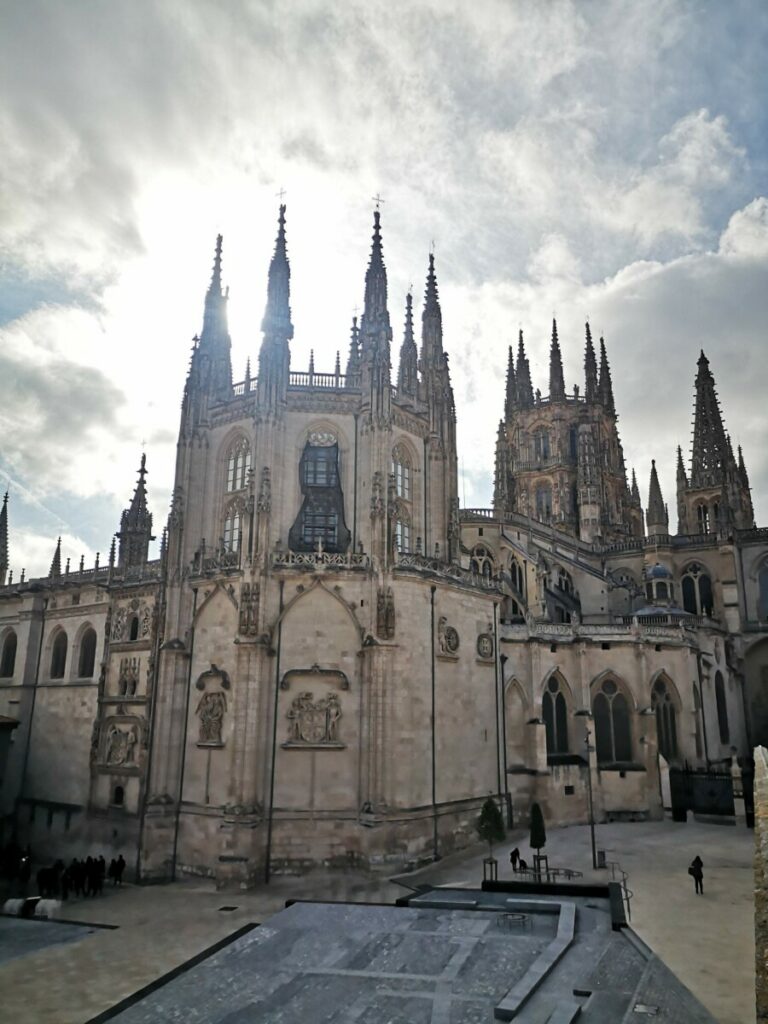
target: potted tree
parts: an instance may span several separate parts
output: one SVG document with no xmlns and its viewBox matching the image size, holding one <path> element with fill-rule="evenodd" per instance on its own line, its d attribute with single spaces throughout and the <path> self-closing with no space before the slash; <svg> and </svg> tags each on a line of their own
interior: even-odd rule
<svg viewBox="0 0 768 1024">
<path fill-rule="evenodd" d="M 540 805 L 536 802 L 531 806 L 530 825 L 530 847 L 536 851 L 534 855 L 534 867 L 538 880 L 541 881 L 542 867 L 545 871 L 548 879 L 548 857 L 540 852 L 546 844 L 546 832 L 543 814 Z"/>
<path fill-rule="evenodd" d="M 501 812 L 493 798 L 489 796 L 483 804 L 476 828 L 479 838 L 489 844 L 489 856 L 483 860 L 484 881 L 488 880 L 495 881 L 498 876 L 498 862 L 493 856 L 493 844 L 505 840 L 505 829 Z"/>
</svg>

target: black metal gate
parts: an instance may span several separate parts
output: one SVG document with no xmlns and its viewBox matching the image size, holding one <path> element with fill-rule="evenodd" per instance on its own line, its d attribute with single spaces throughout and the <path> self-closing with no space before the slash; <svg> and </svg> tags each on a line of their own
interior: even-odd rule
<svg viewBox="0 0 768 1024">
<path fill-rule="evenodd" d="M 735 810 L 733 780 L 730 772 L 688 768 L 671 767 L 669 773 L 673 821 L 685 821 L 688 810 L 694 813 L 735 817 Z"/>
</svg>

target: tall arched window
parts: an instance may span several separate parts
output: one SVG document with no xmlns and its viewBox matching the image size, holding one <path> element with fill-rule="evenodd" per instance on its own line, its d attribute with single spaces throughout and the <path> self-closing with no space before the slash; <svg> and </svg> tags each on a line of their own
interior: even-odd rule
<svg viewBox="0 0 768 1024">
<path fill-rule="evenodd" d="M 726 697 L 724 681 L 722 673 L 717 671 L 715 677 L 715 691 L 717 715 L 720 740 L 722 744 L 728 744 L 730 741 L 730 737 Z"/>
<path fill-rule="evenodd" d="M 411 530 L 410 515 L 407 507 L 402 503 L 398 502 L 395 517 L 394 537 L 396 549 L 399 553 L 410 553 L 412 549 L 411 546 Z"/>
<path fill-rule="evenodd" d="M 632 761 L 632 749 L 630 715 L 630 709 L 626 698 L 619 688 L 616 682 L 611 679 L 606 679 L 593 698 L 593 712 L 595 728 L 595 741 L 598 764 L 626 763 Z"/>
<path fill-rule="evenodd" d="M 758 619 L 768 619 L 768 561 L 761 566 L 758 572 Z"/>
<path fill-rule="evenodd" d="M 536 486 L 536 519 L 541 522 L 550 522 L 552 515 L 552 492 L 551 485 L 547 483 L 542 483 Z"/>
<path fill-rule="evenodd" d="M 88 627 L 81 637 L 80 646 L 78 670 L 78 676 L 81 678 L 92 678 L 94 673 L 95 665 L 97 638 L 96 631 Z"/>
<path fill-rule="evenodd" d="M 487 579 L 491 579 L 495 574 L 495 565 L 492 553 L 485 545 L 476 545 L 473 551 L 470 561 L 470 567 L 471 571 L 483 576 Z"/>
<path fill-rule="evenodd" d="M 9 630 L 6 634 L 3 641 L 2 652 L 0 656 L 0 677 L 5 678 L 11 678 L 14 674 L 17 649 L 17 635 L 14 630 Z"/>
<path fill-rule="evenodd" d="M 412 501 L 412 462 L 410 454 L 404 445 L 399 444 L 393 449 L 391 467 L 391 472 L 394 478 L 396 497 L 408 502 Z"/>
<path fill-rule="evenodd" d="M 663 757 L 669 762 L 675 760 L 677 756 L 676 709 L 668 688 L 664 680 L 660 678 L 654 684 L 651 696 L 651 705 L 655 712 L 659 750 Z"/>
<path fill-rule="evenodd" d="M 704 504 L 699 504 L 696 509 L 697 522 L 699 533 L 705 534 L 710 532 L 710 514 L 708 506 Z"/>
<path fill-rule="evenodd" d="M 140 624 L 138 615 L 134 615 L 131 619 L 129 628 L 128 639 L 131 641 L 136 641 L 139 636 L 139 628 Z"/>
<path fill-rule="evenodd" d="M 550 441 L 548 432 L 544 429 L 537 429 L 533 434 L 533 447 L 534 461 L 539 462 L 546 460 L 550 457 Z"/>
<path fill-rule="evenodd" d="M 510 572 L 512 585 L 517 592 L 522 596 L 524 592 L 523 571 L 521 566 L 515 556 L 511 556 L 510 561 Z"/>
<path fill-rule="evenodd" d="M 568 736 L 568 714 L 566 701 L 560 681 L 556 675 L 548 680 L 542 699 L 542 715 L 545 725 L 547 755 L 567 753 L 569 749 Z"/>
<path fill-rule="evenodd" d="M 686 570 L 682 580 L 682 586 L 683 606 L 686 611 L 692 614 L 712 616 L 714 608 L 713 592 L 711 578 L 701 565 L 693 562 Z"/>
<path fill-rule="evenodd" d="M 67 634 L 63 630 L 59 630 L 56 635 L 51 649 L 50 678 L 55 679 L 63 678 L 65 673 L 68 644 Z"/>
<path fill-rule="evenodd" d="M 251 466 L 251 453 L 250 446 L 246 438 L 240 438 L 229 451 L 227 459 L 227 477 L 226 488 L 227 492 L 242 490 L 246 487 Z"/>
<path fill-rule="evenodd" d="M 222 539 L 224 549 L 228 552 L 236 552 L 240 550 L 242 538 L 242 510 L 239 501 L 233 501 L 227 507 L 225 514 Z"/>
<path fill-rule="evenodd" d="M 572 577 L 565 569 L 561 568 L 558 571 L 558 575 L 556 583 L 557 588 L 566 593 L 572 595 L 574 592 L 574 586 Z"/>
</svg>

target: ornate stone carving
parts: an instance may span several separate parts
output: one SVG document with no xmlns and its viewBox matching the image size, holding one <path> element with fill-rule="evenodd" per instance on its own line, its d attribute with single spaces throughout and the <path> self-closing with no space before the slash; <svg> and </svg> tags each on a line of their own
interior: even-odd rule
<svg viewBox="0 0 768 1024">
<path fill-rule="evenodd" d="M 441 616 L 438 621 L 438 645 L 440 653 L 445 655 L 454 656 L 457 654 L 460 644 L 460 639 L 457 631 L 454 627 L 449 625 L 445 616 Z"/>
<path fill-rule="evenodd" d="M 488 623 L 487 631 L 483 632 L 478 635 L 476 647 L 478 656 L 483 659 L 489 660 L 493 658 L 495 649 L 492 624 Z"/>
<path fill-rule="evenodd" d="M 168 520 L 168 526 L 169 530 L 180 529 L 183 525 L 183 509 L 182 488 L 177 486 L 173 493 Z"/>
<path fill-rule="evenodd" d="M 283 747 L 298 747 L 302 746 L 339 748 L 344 746 L 339 740 L 339 725 L 342 714 L 341 702 L 338 693 L 331 691 L 324 697 L 315 702 L 313 692 L 305 691 L 298 694 L 291 704 L 287 714 L 289 725 L 288 739 Z"/>
<path fill-rule="evenodd" d="M 260 595 L 260 589 L 257 583 L 252 584 L 244 583 L 241 588 L 240 597 L 239 620 L 239 630 L 241 634 L 248 636 L 258 636 L 259 599 Z"/>
<path fill-rule="evenodd" d="M 121 728 L 113 722 L 107 730 L 104 757 L 105 763 L 110 766 L 135 766 L 135 748 L 138 742 L 137 727 L 132 725 L 127 728 Z"/>
<path fill-rule="evenodd" d="M 150 605 L 144 605 L 140 617 L 140 635 L 143 639 L 149 637 L 151 631 L 153 611 Z"/>
<path fill-rule="evenodd" d="M 377 600 L 377 635 L 382 639 L 392 639 L 395 634 L 395 608 L 393 590 L 390 588 L 379 590 Z"/>
<path fill-rule="evenodd" d="M 224 717 L 227 710 L 226 696 L 223 690 L 203 692 L 197 707 L 196 713 L 200 719 L 198 745 L 203 746 L 223 746 L 222 732 Z"/>
<path fill-rule="evenodd" d="M 383 484 L 381 471 L 377 471 L 373 473 L 371 489 L 371 499 L 370 506 L 372 518 L 378 518 L 384 516 Z"/>
<path fill-rule="evenodd" d="M 118 691 L 120 696 L 135 696 L 139 680 L 139 672 L 140 660 L 136 657 L 126 657 L 121 659 L 120 664 L 120 671 L 118 681 Z"/>
<path fill-rule="evenodd" d="M 127 627 L 127 608 L 118 606 L 113 617 L 111 639 L 116 642 L 122 642 L 125 638 Z"/>
<path fill-rule="evenodd" d="M 259 493 L 257 503 L 257 512 L 267 514 L 271 512 L 271 475 L 269 467 L 265 466 L 261 470 L 261 475 Z"/>
<path fill-rule="evenodd" d="M 337 438 L 332 432 L 326 431 L 313 431 L 308 434 L 307 442 L 314 447 L 330 447 L 337 444 Z"/>
</svg>

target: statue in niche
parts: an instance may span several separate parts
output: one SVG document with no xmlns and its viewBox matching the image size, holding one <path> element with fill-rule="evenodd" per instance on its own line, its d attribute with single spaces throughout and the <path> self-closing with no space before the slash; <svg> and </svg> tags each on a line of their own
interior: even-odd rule
<svg viewBox="0 0 768 1024">
<path fill-rule="evenodd" d="M 257 583 L 252 584 L 244 583 L 241 588 L 239 616 L 239 633 L 249 636 L 256 636 L 258 632 L 259 605 L 260 589 Z"/>
<path fill-rule="evenodd" d="M 316 701 L 312 692 L 304 691 L 296 696 L 287 713 L 289 724 L 288 745 L 308 744 L 314 746 L 331 745 L 336 746 L 340 745 L 338 737 L 339 724 L 342 714 L 341 702 L 338 693 L 331 691 L 327 696 Z"/>
<path fill-rule="evenodd" d="M 139 659 L 135 657 L 131 658 L 122 658 L 120 664 L 120 672 L 118 686 L 120 696 L 135 696 L 139 678 Z"/>
<path fill-rule="evenodd" d="M 385 639 L 392 639 L 395 634 L 395 610 L 394 597 L 391 587 L 386 590 L 379 590 L 377 600 L 377 633 L 380 638 Z"/>
<path fill-rule="evenodd" d="M 108 765 L 117 766 L 135 764 L 135 748 L 138 741 L 136 727 L 132 726 L 127 729 L 121 729 L 113 724 L 108 731 L 105 749 L 105 760 Z"/>
<path fill-rule="evenodd" d="M 125 637 L 127 622 L 127 609 L 124 607 L 118 607 L 115 613 L 112 629 L 111 640 L 118 642 L 122 641 Z"/>
<path fill-rule="evenodd" d="M 197 707 L 196 712 L 200 720 L 198 743 L 206 745 L 223 745 L 222 732 L 224 716 L 227 709 L 226 695 L 222 690 L 203 693 Z"/>
<path fill-rule="evenodd" d="M 257 509 L 259 513 L 269 513 L 271 510 L 271 473 L 269 467 L 264 466 L 261 473 L 260 486 L 257 504 Z"/>
<path fill-rule="evenodd" d="M 371 506 L 371 517 L 375 518 L 383 516 L 384 512 L 384 505 L 382 489 L 382 476 L 381 472 L 377 471 L 373 474 L 372 480 L 370 508 Z"/>
<path fill-rule="evenodd" d="M 142 610 L 141 616 L 140 635 L 143 637 L 150 636 L 152 615 L 152 610 L 149 605 L 145 605 Z"/>
</svg>

